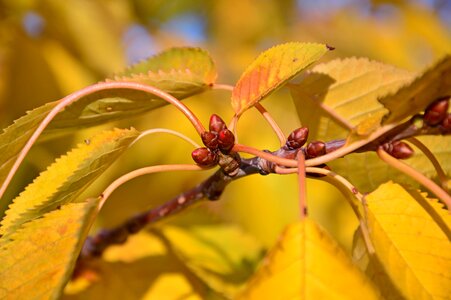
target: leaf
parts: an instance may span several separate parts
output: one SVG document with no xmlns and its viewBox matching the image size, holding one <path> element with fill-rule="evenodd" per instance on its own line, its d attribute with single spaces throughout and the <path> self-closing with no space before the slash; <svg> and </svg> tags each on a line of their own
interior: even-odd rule
<svg viewBox="0 0 451 300">
<path fill-rule="evenodd" d="M 0 239 L 0 298 L 17 299 L 58 299 L 71 274 L 83 242 L 97 212 L 98 199 L 92 199 L 85 202 L 64 205 L 60 210 L 55 210 L 44 215 L 40 218 L 24 224 L 16 231 L 10 235 Z"/>
<path fill-rule="evenodd" d="M 413 77 L 411 73 L 377 62 L 362 58 L 351 58 L 340 60 L 335 60 L 325 64 L 320 64 L 305 74 L 299 84 L 290 86 L 292 95 L 299 117 L 303 124 L 309 127 L 311 139 L 327 141 L 344 138 L 353 130 L 362 137 L 379 127 L 381 117 L 387 110 L 376 100 L 390 93 L 395 93 L 398 89 L 412 81 Z M 346 177 L 362 192 L 371 191 L 375 189 L 390 178 L 397 178 L 398 181 L 419 185 L 406 176 L 383 163 L 374 153 L 363 153 L 350 155 L 329 163 L 334 171 Z M 450 155 L 451 147 L 451 136 L 426 136 L 420 138 L 437 157 L 448 175 L 451 171 Z M 414 157 L 405 161 L 429 177 L 435 177 L 436 173 L 432 165 L 421 151 L 416 151 Z"/>
<path fill-rule="evenodd" d="M 36 218 L 40 217 L 44 214 L 60 206 L 73 201 L 100 175 L 104 172 L 138 135 L 136 130 L 115 129 L 101 133 L 55 161 L 47 170 L 43 172 L 17 197 L 13 201 L 0 224 L 0 234 L 5 235 L 10 234 L 24 223 Z"/>
<path fill-rule="evenodd" d="M 299 117 L 303 124 L 307 125 L 313 135 L 327 140 L 340 138 L 344 138 L 352 129 L 372 115 L 377 114 L 385 109 L 376 99 L 393 92 L 412 79 L 412 74 L 406 71 L 398 69 L 392 66 L 369 60 L 365 58 L 349 58 L 334 60 L 328 63 L 318 65 L 304 75 L 300 84 L 290 86 L 293 98 Z M 333 115 L 328 112 L 333 112 Z"/>
<path fill-rule="evenodd" d="M 451 292 L 451 254 L 450 233 L 451 215 L 434 199 L 429 199 L 417 192 L 408 192 L 399 185 L 392 182 L 388 182 L 366 197 L 368 208 L 368 225 L 371 239 L 376 252 L 374 256 L 368 257 L 366 251 L 357 244 L 354 245 L 354 257 L 378 286 L 386 297 L 390 299 L 397 295 L 403 298 L 412 299 L 449 299 Z"/>
<path fill-rule="evenodd" d="M 153 235 L 147 232 L 141 232 L 135 235 L 131 235 L 125 245 L 114 245 L 107 248 L 101 260 L 94 260 L 88 265 L 86 270 L 76 280 L 69 283 L 65 291 L 64 299 L 121 299 L 162 299 L 166 300 L 187 299 L 223 299 L 222 297 L 218 297 L 200 280 L 189 271 L 181 260 L 171 250 L 165 241 L 161 240 L 159 236 Z"/>
<path fill-rule="evenodd" d="M 395 93 L 379 100 L 389 111 L 389 113 L 382 123 L 384 124 L 395 123 L 424 110 L 428 105 L 437 99 L 444 96 L 449 96 L 451 93 L 451 55 L 447 55 L 439 61 L 433 66 L 427 70 L 413 81 L 400 89 Z"/>
<path fill-rule="evenodd" d="M 232 106 L 238 116 L 274 91 L 280 87 L 310 65 L 315 62 L 330 49 L 327 45 L 311 43 L 296 43 L 292 42 L 276 46 L 260 54 L 257 58 L 246 70 L 241 76 L 234 88 L 232 94 Z"/>
<path fill-rule="evenodd" d="M 172 250 L 187 267 L 214 290 L 230 298 L 236 295 L 237 291 L 250 277 L 253 273 L 258 262 L 260 261 L 263 249 L 254 239 L 242 232 L 239 228 L 229 225 L 205 225 L 203 226 L 193 226 L 187 229 L 171 226 L 167 226 L 163 228 L 163 233 L 170 243 Z"/>
<path fill-rule="evenodd" d="M 237 299 L 350 299 L 378 299 L 378 294 L 369 281 L 351 262 L 349 258 L 345 253 L 330 236 L 311 220 L 307 219 L 302 222 L 294 224 L 288 227 L 278 243 L 270 252 L 264 263 L 251 280 L 245 290 Z"/>
<path fill-rule="evenodd" d="M 117 80 L 135 81 L 152 85 L 182 99 L 203 91 L 211 85 L 216 77 L 215 67 L 210 57 L 205 51 L 195 48 L 173 48 L 132 67 L 123 73 L 117 75 Z M 127 89 L 110 89 L 92 93 L 82 97 L 59 113 L 48 126 L 44 133 L 50 133 L 63 130 L 96 125 L 144 113 L 167 104 L 167 102 L 155 96 L 144 92 Z M 56 106 L 58 102 L 51 102 L 33 110 L 17 120 L 0 134 L 0 151 L 5 154 L 0 157 L 0 182 L 3 182 L 18 153 L 23 147 L 38 126 L 50 111 Z"/>
<path fill-rule="evenodd" d="M 157 87 L 169 93 L 177 98 L 183 98 L 203 91 L 213 85 L 216 79 L 217 75 L 213 61 L 207 52 L 199 48 L 192 48 L 187 47 L 183 48 L 172 48 L 148 59 L 132 66 L 121 73 L 117 74 L 112 81 L 129 81 L 141 83 Z"/>
</svg>

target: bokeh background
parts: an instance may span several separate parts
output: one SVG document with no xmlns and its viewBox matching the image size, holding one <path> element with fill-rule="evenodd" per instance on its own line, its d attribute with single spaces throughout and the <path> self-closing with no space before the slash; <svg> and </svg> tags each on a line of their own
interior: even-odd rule
<svg viewBox="0 0 451 300">
<path fill-rule="evenodd" d="M 386 0 L 311 0 L 217 0 L 213 1 L 187 0 L 180 1 L 150 0 L 0 0 L 0 124 L 3 128 L 30 109 L 60 98 L 83 87 L 99 81 L 131 64 L 172 46 L 197 46 L 207 49 L 215 60 L 219 71 L 219 83 L 234 84 L 248 64 L 262 51 L 276 44 L 292 41 L 322 42 L 334 46 L 336 50 L 326 55 L 323 62 L 339 57 L 364 56 L 413 71 L 419 71 L 451 49 L 451 0 L 390 1 Z M 271 246 L 285 225 L 298 219 L 296 176 L 251 176 L 229 185 L 220 201 L 202 204 L 164 222 L 188 227 L 196 224 L 225 223 L 234 224 L 253 236 L 265 247 Z M 141 130 L 154 127 L 172 128 L 198 139 L 189 123 L 173 107 L 164 107 L 140 117 L 105 126 L 75 131 L 53 140 L 43 141 L 34 148 L 8 192 L 9 200 L 57 157 L 84 139 L 105 128 L 133 126 Z M 126 184 L 110 198 L 96 223 L 96 227 L 111 227 L 124 221 L 127 217 L 166 201 L 181 191 L 196 184 L 210 173 L 181 172 L 146 176 Z M 190 163 L 191 146 L 173 137 L 156 135 L 145 138 L 131 149 L 85 193 L 85 197 L 96 195 L 113 179 L 135 168 L 162 163 Z M 308 199 L 311 216 L 324 226 L 348 250 L 357 221 L 335 188 L 314 180 L 308 180 Z M 262 149 L 277 149 L 277 139 L 257 111 L 250 110 L 241 119 L 238 128 L 240 142 Z M 211 113 L 217 113 L 228 121 L 232 116 L 229 92 L 215 90 L 184 101 L 206 124 Z M 287 134 L 300 125 L 288 91 L 283 89 L 265 99 L 264 104 Z M 2 202 L 0 212 L 6 207 Z"/>
</svg>

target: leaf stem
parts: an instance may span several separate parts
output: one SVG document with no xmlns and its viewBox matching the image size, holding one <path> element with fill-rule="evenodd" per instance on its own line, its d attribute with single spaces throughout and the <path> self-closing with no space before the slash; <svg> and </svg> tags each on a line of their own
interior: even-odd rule
<svg viewBox="0 0 451 300">
<path fill-rule="evenodd" d="M 145 175 L 159 172 L 174 171 L 192 171 L 207 170 L 197 165 L 181 164 L 175 164 L 173 165 L 159 165 L 146 167 L 134 170 L 120 177 L 111 183 L 104 191 L 100 196 L 101 197 L 101 201 L 98 208 L 100 210 L 106 201 L 109 197 L 118 187 L 134 178 Z"/>
<path fill-rule="evenodd" d="M 437 184 L 415 169 L 408 165 L 391 156 L 386 152 L 384 151 L 382 147 L 379 147 L 377 151 L 378 157 L 389 165 L 406 174 L 411 177 L 418 182 L 428 189 L 433 193 L 443 202 L 444 202 L 450 212 L 451 212 L 451 198 L 449 194 L 438 186 Z"/>
<path fill-rule="evenodd" d="M 178 137 L 184 140 L 194 146 L 194 148 L 200 148 L 201 146 L 194 141 L 188 137 L 177 131 L 169 129 L 163 128 L 154 128 L 152 129 L 146 130 L 141 133 L 131 144 L 130 146 L 134 144 L 139 140 L 148 135 L 156 133 L 167 133 Z"/>
<path fill-rule="evenodd" d="M 308 213 L 307 203 L 306 182 L 306 177 L 305 158 L 304 154 L 302 151 L 298 151 L 297 156 L 298 168 L 297 166 L 298 174 L 299 198 L 300 215 L 300 219 L 303 220 L 307 217 Z"/>
<path fill-rule="evenodd" d="M 407 139 L 407 142 L 408 141 L 418 148 L 418 149 L 424 153 L 424 154 L 430 161 L 433 165 L 437 173 L 437 175 L 439 179 L 443 189 L 447 190 L 447 187 L 448 179 L 440 164 L 437 159 L 431 151 L 419 140 L 413 137 Z"/>
<path fill-rule="evenodd" d="M 367 250 L 371 254 L 375 253 L 374 247 L 371 241 L 368 227 L 365 221 L 367 220 L 366 213 L 367 210 L 365 200 L 363 195 L 358 191 L 356 187 L 343 177 L 339 175 L 332 171 L 322 168 L 311 167 L 307 167 L 306 170 L 307 174 L 310 173 L 325 175 L 327 176 L 318 179 L 323 180 L 333 185 L 342 193 L 354 212 L 359 221 L 360 226 Z M 359 206 L 362 206 L 362 211 L 361 213 Z M 351 199 L 356 199 L 359 201 L 354 201 Z"/>
<path fill-rule="evenodd" d="M 277 123 L 273 118 L 269 112 L 259 103 L 255 103 L 255 107 L 262 115 L 271 127 L 276 134 L 280 142 L 280 145 L 283 146 L 285 145 L 286 141 L 285 135 Z"/>
<path fill-rule="evenodd" d="M 205 133 L 205 129 L 197 117 L 182 103 L 178 99 L 163 91 L 154 87 L 134 82 L 102 82 L 87 87 L 71 94 L 61 99 L 59 103 L 53 108 L 39 125 L 20 152 L 17 157 L 13 165 L 5 179 L 0 189 L 0 198 L 3 196 L 9 184 L 20 165 L 29 151 L 40 135 L 57 114 L 63 110 L 66 107 L 83 97 L 96 92 L 109 89 L 129 89 L 143 91 L 157 96 L 178 108 L 191 122 L 199 134 Z"/>
<path fill-rule="evenodd" d="M 276 156 L 267 152 L 264 152 L 259 150 L 252 147 L 239 144 L 235 144 L 231 151 L 240 152 L 251 154 L 259 157 L 276 164 L 287 167 L 296 167 L 298 166 L 298 162 L 296 160 L 292 159 L 288 159 Z"/>
</svg>

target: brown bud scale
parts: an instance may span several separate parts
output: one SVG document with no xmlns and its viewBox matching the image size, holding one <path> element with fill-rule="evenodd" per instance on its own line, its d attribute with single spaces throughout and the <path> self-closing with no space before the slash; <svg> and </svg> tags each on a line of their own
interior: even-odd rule
<svg viewBox="0 0 451 300">
<path fill-rule="evenodd" d="M 426 124 L 430 126 L 435 126 L 441 123 L 447 116 L 447 112 L 449 104 L 449 97 L 445 98 L 443 98 L 436 101 L 429 105 L 425 110 L 424 117 L 423 117 Z"/>
<path fill-rule="evenodd" d="M 306 143 L 308 137 L 309 131 L 310 130 L 306 127 L 302 127 L 295 130 L 288 136 L 286 144 L 286 147 L 291 150 L 300 148 L 301 147 Z"/>
</svg>

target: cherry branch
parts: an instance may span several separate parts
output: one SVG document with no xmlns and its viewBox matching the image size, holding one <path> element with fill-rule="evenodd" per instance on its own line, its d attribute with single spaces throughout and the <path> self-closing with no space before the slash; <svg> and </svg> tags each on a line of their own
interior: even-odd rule
<svg viewBox="0 0 451 300">
<path fill-rule="evenodd" d="M 163 91 L 151 86 L 143 84 L 131 82 L 102 82 L 87 87 L 65 97 L 53 108 L 39 125 L 20 152 L 0 188 L 0 198 L 3 196 L 13 177 L 33 145 L 47 126 L 54 118 L 58 114 L 66 107 L 77 101 L 79 99 L 95 92 L 113 89 L 131 89 L 146 92 L 155 95 L 173 105 L 183 113 L 191 122 L 199 134 L 201 134 L 206 131 L 202 124 L 189 108 L 177 99 L 169 94 Z"/>
</svg>

